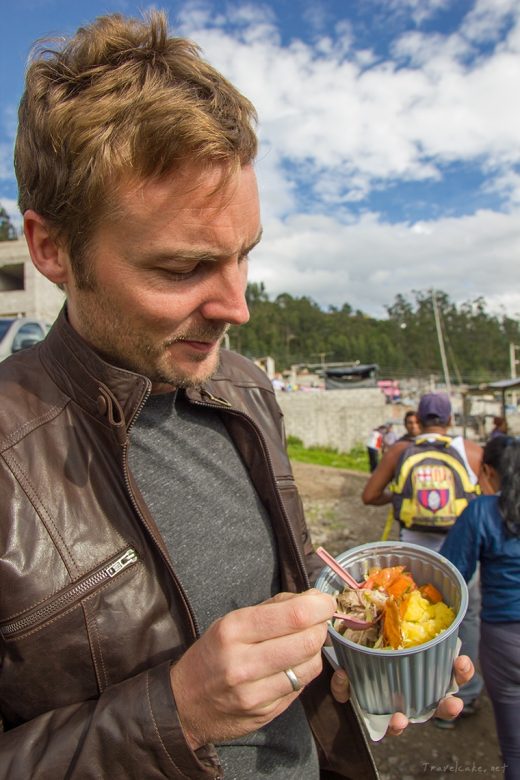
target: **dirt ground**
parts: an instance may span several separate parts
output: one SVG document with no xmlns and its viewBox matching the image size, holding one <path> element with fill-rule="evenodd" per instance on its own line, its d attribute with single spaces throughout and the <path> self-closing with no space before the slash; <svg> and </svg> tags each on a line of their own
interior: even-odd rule
<svg viewBox="0 0 520 780">
<path fill-rule="evenodd" d="M 435 777 L 439 780 L 453 780 L 459 774 L 484 776 L 491 778 L 503 777 L 502 763 L 497 742 L 492 707 L 485 693 L 481 698 L 481 707 L 474 716 L 457 721 L 454 730 L 439 730 L 432 722 L 422 725 L 411 725 L 399 738 L 385 738 L 380 743 L 370 743 L 382 780 L 414 780 Z M 360 496 L 367 477 L 354 472 L 293 462 L 295 477 L 301 493 L 315 545 L 321 544 L 334 555 L 356 545 L 379 540 L 382 532 L 387 512 L 387 507 L 367 507 L 362 504 Z M 397 527 L 395 523 L 390 539 L 397 539 Z"/>
</svg>

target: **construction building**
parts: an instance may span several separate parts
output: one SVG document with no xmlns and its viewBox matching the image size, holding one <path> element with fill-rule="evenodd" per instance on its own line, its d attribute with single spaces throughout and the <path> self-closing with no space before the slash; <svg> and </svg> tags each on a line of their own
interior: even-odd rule
<svg viewBox="0 0 520 780">
<path fill-rule="evenodd" d="M 0 242 L 0 317 L 23 316 L 45 321 L 51 324 L 55 319 L 64 302 L 64 293 L 39 273 L 33 265 L 28 251 L 25 239 Z"/>
</svg>

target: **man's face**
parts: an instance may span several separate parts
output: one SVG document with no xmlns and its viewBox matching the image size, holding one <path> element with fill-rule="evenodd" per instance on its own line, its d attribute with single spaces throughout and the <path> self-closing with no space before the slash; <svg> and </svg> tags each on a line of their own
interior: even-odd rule
<svg viewBox="0 0 520 780">
<path fill-rule="evenodd" d="M 249 318 L 245 297 L 248 253 L 259 240 L 261 232 L 256 178 L 251 165 L 239 170 L 225 187 L 214 192 L 222 173 L 220 168 L 202 170 L 193 166 L 187 166 L 166 178 L 122 186 L 118 218 L 97 229 L 87 260 L 91 265 L 92 288 L 80 290 L 70 272 L 66 286 L 69 320 L 78 333 L 99 353 L 111 363 L 140 373 L 150 378 L 156 391 L 163 385 L 178 387 L 197 386 L 211 376 L 217 367 L 221 340 L 229 325 L 246 323 Z"/>
<path fill-rule="evenodd" d="M 412 436 L 416 436 L 420 434 L 421 430 L 418 418 L 416 415 L 410 415 L 406 420 L 405 426 L 408 434 Z"/>
</svg>

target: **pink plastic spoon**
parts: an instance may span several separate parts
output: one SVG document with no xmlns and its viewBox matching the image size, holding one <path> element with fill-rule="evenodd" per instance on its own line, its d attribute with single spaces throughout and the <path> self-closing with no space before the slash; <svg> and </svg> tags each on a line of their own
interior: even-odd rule
<svg viewBox="0 0 520 780">
<path fill-rule="evenodd" d="M 362 587 L 353 577 L 340 566 L 337 562 L 323 547 L 316 548 L 316 553 L 332 570 L 339 577 L 352 589 L 361 589 Z M 340 612 L 335 612 L 333 617 L 341 620 L 350 628 L 354 630 L 364 630 L 373 626 L 377 620 L 373 621 L 365 621 L 352 617 Z"/>
<path fill-rule="evenodd" d="M 317 547 L 316 553 L 332 570 L 339 577 L 350 587 L 354 589 L 360 589 L 361 585 L 337 563 L 337 561 L 322 547 Z"/>
</svg>

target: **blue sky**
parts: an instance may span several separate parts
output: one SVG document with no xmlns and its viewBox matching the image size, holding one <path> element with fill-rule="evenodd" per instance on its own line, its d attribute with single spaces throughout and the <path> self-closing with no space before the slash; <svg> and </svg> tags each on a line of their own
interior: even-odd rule
<svg viewBox="0 0 520 780">
<path fill-rule="evenodd" d="M 168 11 L 172 30 L 198 42 L 205 56 L 253 100 L 258 110 L 261 145 L 258 166 L 265 239 L 252 255 L 250 279 L 264 282 L 271 297 L 283 292 L 311 297 L 323 306 L 348 304 L 379 317 L 398 293 L 410 296 L 413 290 L 443 289 L 456 303 L 484 296 L 491 311 L 520 316 L 520 5 L 518 0 L 275 0 L 271 2 L 166 2 L 156 5 Z M 4 33 L 0 53 L 0 201 L 17 222 L 16 187 L 11 161 L 18 103 L 23 87 L 23 71 L 34 39 L 70 33 L 99 14 L 117 12 L 136 16 L 151 5 L 123 0 L 3 0 Z"/>
</svg>

